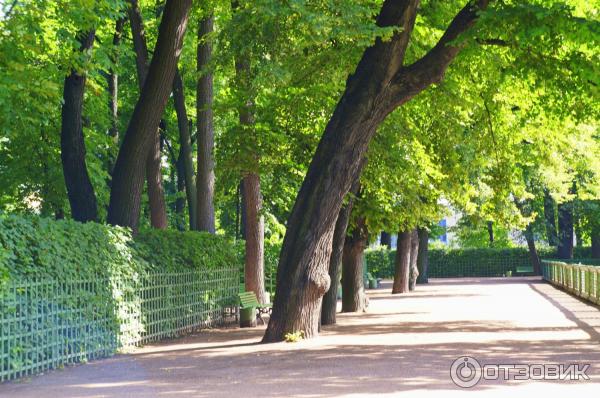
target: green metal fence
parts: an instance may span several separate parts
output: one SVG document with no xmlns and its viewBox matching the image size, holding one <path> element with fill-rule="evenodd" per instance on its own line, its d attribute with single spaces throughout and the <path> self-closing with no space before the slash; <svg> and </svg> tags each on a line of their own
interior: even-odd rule
<svg viewBox="0 0 600 398">
<path fill-rule="evenodd" d="M 542 269 L 543 271 L 543 278 L 550 283 L 582 298 L 596 304 L 600 304 L 600 267 L 591 265 L 577 264 L 554 261 L 544 261 Z"/>
<path fill-rule="evenodd" d="M 87 280 L 58 281 L 52 280 L 13 280 L 0 289 L 0 382 L 13 379 L 69 364 L 109 356 L 120 350 L 125 350 L 152 341 L 185 334 L 193 331 L 234 321 L 236 313 L 239 275 L 238 266 L 228 269 L 176 272 L 154 272 L 136 275 L 133 280 L 116 277 Z"/>
</svg>

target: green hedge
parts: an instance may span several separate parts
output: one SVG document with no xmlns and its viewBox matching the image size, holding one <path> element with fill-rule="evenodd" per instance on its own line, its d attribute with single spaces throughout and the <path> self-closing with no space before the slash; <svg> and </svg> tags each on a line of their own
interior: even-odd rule
<svg viewBox="0 0 600 398">
<path fill-rule="evenodd" d="M 140 233 L 134 240 L 126 229 L 93 223 L 82 224 L 72 221 L 58 221 L 30 216 L 0 215 L 0 365 L 0 381 L 38 372 L 67 363 L 110 355 L 118 349 L 188 332 L 200 327 L 213 325 L 222 321 L 224 308 L 235 305 L 239 285 L 239 261 L 235 246 L 223 237 L 202 233 L 152 230 Z"/>
<path fill-rule="evenodd" d="M 519 267 L 531 267 L 527 248 L 512 248 L 496 249 L 492 248 L 472 249 L 429 249 L 429 261 L 428 276 L 433 278 L 456 277 L 486 277 L 503 276 L 510 270 L 514 275 Z M 393 278 L 394 272 L 394 259 L 396 254 L 396 250 L 389 250 L 383 247 L 367 249 L 365 253 L 368 270 L 379 278 Z M 576 258 L 589 258 L 591 253 L 590 248 L 584 247 L 575 249 L 574 254 Z M 541 258 L 548 259 L 556 256 L 555 249 L 551 248 L 544 248 L 538 251 Z"/>
</svg>

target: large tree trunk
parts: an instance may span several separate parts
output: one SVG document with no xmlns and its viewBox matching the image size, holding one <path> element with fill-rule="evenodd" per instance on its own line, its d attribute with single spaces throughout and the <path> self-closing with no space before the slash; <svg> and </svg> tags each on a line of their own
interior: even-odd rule
<svg viewBox="0 0 600 398">
<path fill-rule="evenodd" d="M 191 7 L 191 0 L 167 0 L 160 25 L 158 39 L 146 80 L 135 108 L 115 165 L 108 217 L 108 223 L 130 227 L 137 231 L 140 211 L 140 200 L 143 187 L 145 163 L 157 131 L 160 119 L 164 111 L 169 96 L 172 90 L 172 85 L 187 24 L 189 11 Z"/>
<path fill-rule="evenodd" d="M 409 277 L 410 273 L 411 245 L 412 231 L 398 232 L 397 247 L 395 261 L 395 272 L 392 290 L 392 294 L 397 294 L 409 292 Z"/>
<path fill-rule="evenodd" d="M 530 259 L 530 261 L 533 267 L 533 271 L 535 275 L 541 275 L 541 262 L 535 245 L 535 241 L 531 222 L 526 228 L 524 234 L 527 242 Z"/>
<path fill-rule="evenodd" d="M 380 244 L 383 246 L 385 246 L 389 249 L 391 249 L 391 234 L 387 233 L 389 232 L 382 231 L 381 234 Z"/>
<path fill-rule="evenodd" d="M 258 173 L 259 159 L 256 132 L 254 128 L 255 121 L 254 116 L 254 100 L 251 89 L 252 85 L 251 60 L 248 52 L 242 50 L 235 57 L 236 83 L 236 89 L 243 102 L 238 108 L 240 125 L 246 134 L 247 145 L 243 150 L 247 151 L 247 157 L 251 162 L 243 165 L 244 169 L 242 183 L 242 202 L 243 206 L 242 217 L 242 223 L 244 227 L 244 236 L 246 243 L 245 271 L 246 279 L 246 290 L 254 290 L 260 303 L 267 302 L 264 287 L 264 218 L 262 214 L 262 197 L 260 189 L 260 177 Z M 238 6 L 237 1 L 233 0 L 231 5 L 235 12 Z"/>
<path fill-rule="evenodd" d="M 358 184 L 354 184 L 357 186 L 351 189 L 350 196 L 347 203 L 342 208 L 338 216 L 332 241 L 332 250 L 329 265 L 329 273 L 331 284 L 329 289 L 323 298 L 321 313 L 321 325 L 331 325 L 336 323 L 337 301 L 339 279 L 342 263 L 347 230 L 354 201 L 354 196 L 358 189 Z"/>
<path fill-rule="evenodd" d="M 419 272 L 417 263 L 418 259 L 419 245 L 419 237 L 417 229 L 414 229 L 411 234 L 411 240 L 410 263 L 410 271 L 409 290 L 412 291 L 415 289 Z"/>
<path fill-rule="evenodd" d="M 417 259 L 417 266 L 419 273 L 417 280 L 417 284 L 424 284 L 428 283 L 428 265 L 429 263 L 428 252 L 429 234 L 427 228 L 418 228 L 418 235 L 419 243 Z"/>
<path fill-rule="evenodd" d="M 573 259 L 573 233 L 574 229 L 573 220 L 573 202 L 566 202 L 558 205 L 558 216 L 559 240 L 558 244 L 557 257 L 561 259 Z"/>
<path fill-rule="evenodd" d="M 288 221 L 288 226 L 279 261 L 276 292 L 272 315 L 263 342 L 282 341 L 286 333 L 302 330 L 307 338 L 317 335 L 322 296 L 329 288 L 330 282 L 327 269 L 335 223 L 345 195 L 358 174 L 369 143 L 377 128 L 387 115 L 433 83 L 441 81 L 445 71 L 460 50 L 458 46 L 450 44 L 474 23 L 479 9 L 487 6 L 487 0 L 480 0 L 474 5 L 470 2 L 456 16 L 438 42 L 427 54 L 411 65 L 403 66 L 404 57 L 416 16 L 419 0 L 407 1 L 385 0 L 377 20 L 378 26 L 399 26 L 395 34 L 388 40 L 377 39 L 374 45 L 365 51 L 354 74 L 348 78 L 345 90 L 326 128 L 312 160 Z"/>
<path fill-rule="evenodd" d="M 174 106 L 176 111 L 178 123 L 180 146 L 180 151 L 178 163 L 178 177 L 185 181 L 185 191 L 188 205 L 189 221 L 190 230 L 197 230 L 197 201 L 196 184 L 194 176 L 194 170 L 190 129 L 190 125 L 186 108 L 183 82 L 178 70 L 176 72 L 173 87 Z"/>
<path fill-rule="evenodd" d="M 199 230 L 215 233 L 214 186 L 215 179 L 213 154 L 214 142 L 213 115 L 212 107 L 213 101 L 213 76 L 212 71 L 208 70 L 212 55 L 212 48 L 210 36 L 213 31 L 213 15 L 201 19 L 199 24 L 198 33 L 197 62 L 197 70 L 199 74 L 197 89 L 197 116 L 198 148 L 197 199 L 197 225 Z"/>
<path fill-rule="evenodd" d="M 245 285 L 246 291 L 254 291 L 259 302 L 264 304 L 267 301 L 264 287 L 264 218 L 261 213 L 262 209 L 262 198 L 260 190 L 260 180 L 257 174 L 251 173 L 244 177 L 244 192 L 247 220 L 245 233 L 246 239 L 245 247 L 246 251 L 245 260 Z"/>
<path fill-rule="evenodd" d="M 97 221 L 97 203 L 95 193 L 88 172 L 85 158 L 86 152 L 82 124 L 82 116 L 86 76 L 73 69 L 65 79 L 64 83 L 63 102 L 61 118 L 61 157 L 64 177 L 73 219 L 82 222 Z M 80 53 L 92 49 L 96 32 L 92 30 L 80 36 Z"/>
<path fill-rule="evenodd" d="M 151 142 L 146 161 L 145 169 L 150 211 L 151 227 L 159 229 L 166 229 L 168 224 L 166 212 L 166 205 L 162 180 L 160 136 L 158 127 L 156 133 Z M 142 92 L 148 72 L 148 52 L 143 22 L 139 5 L 138 0 L 130 0 L 129 15 L 134 46 L 134 50 L 136 54 L 136 64 L 140 93 Z"/>
<path fill-rule="evenodd" d="M 343 248 L 342 265 L 342 312 L 364 312 L 368 306 L 368 299 L 365 292 L 364 283 L 364 251 L 367 245 L 367 233 L 364 217 L 358 220 L 351 236 L 346 236 Z"/>
<path fill-rule="evenodd" d="M 544 214 L 545 226 L 546 234 L 549 246 L 558 247 L 558 237 L 555 216 L 555 209 L 556 205 L 554 200 L 550 194 L 548 190 L 544 190 Z"/>
</svg>

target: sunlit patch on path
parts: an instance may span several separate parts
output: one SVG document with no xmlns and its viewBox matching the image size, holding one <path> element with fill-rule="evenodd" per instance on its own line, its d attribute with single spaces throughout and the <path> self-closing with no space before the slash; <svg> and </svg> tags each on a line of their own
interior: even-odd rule
<svg viewBox="0 0 600 398">
<path fill-rule="evenodd" d="M 449 376 L 450 364 L 459 356 L 470 355 L 485 363 L 591 363 L 590 381 L 484 381 L 472 389 L 487 397 L 546 393 L 593 396 L 600 388 L 600 310 L 534 278 L 436 279 L 411 294 L 391 296 L 388 284 L 381 290 L 370 291 L 370 306 L 368 314 L 339 314 L 338 325 L 325 328 L 319 338 L 292 344 L 283 343 L 266 345 L 258 344 L 264 328 L 216 330 L 139 349 L 135 353 L 90 363 L 0 386 L 0 397 L 154 397 L 171 396 L 194 397 L 360 397 L 374 395 L 395 398 L 401 392 L 410 392 L 410 396 L 456 396 L 465 392 L 452 383 Z"/>
</svg>

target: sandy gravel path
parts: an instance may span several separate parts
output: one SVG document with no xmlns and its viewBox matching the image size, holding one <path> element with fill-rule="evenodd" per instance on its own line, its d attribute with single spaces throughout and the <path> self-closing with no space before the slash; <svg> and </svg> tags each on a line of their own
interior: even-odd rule
<svg viewBox="0 0 600 398">
<path fill-rule="evenodd" d="M 283 343 L 266 345 L 258 344 L 264 328 L 216 330 L 143 348 L 130 355 L 123 355 L 68 368 L 16 382 L 0 385 L 0 397 L 182 397 L 355 397 L 378 396 L 386 397 L 457 396 L 466 392 L 487 397 L 550 396 L 596 396 L 600 390 L 600 310 L 534 278 L 434 279 L 429 285 L 419 286 L 417 292 L 400 296 L 391 296 L 388 283 L 381 289 L 370 292 L 370 312 L 363 314 L 340 314 L 338 325 L 326 328 L 319 338 L 294 344 Z M 464 355 L 472 356 L 483 364 L 591 364 L 588 381 L 483 381 L 469 390 L 459 388 L 450 380 L 450 366 L 455 359 Z"/>
</svg>

